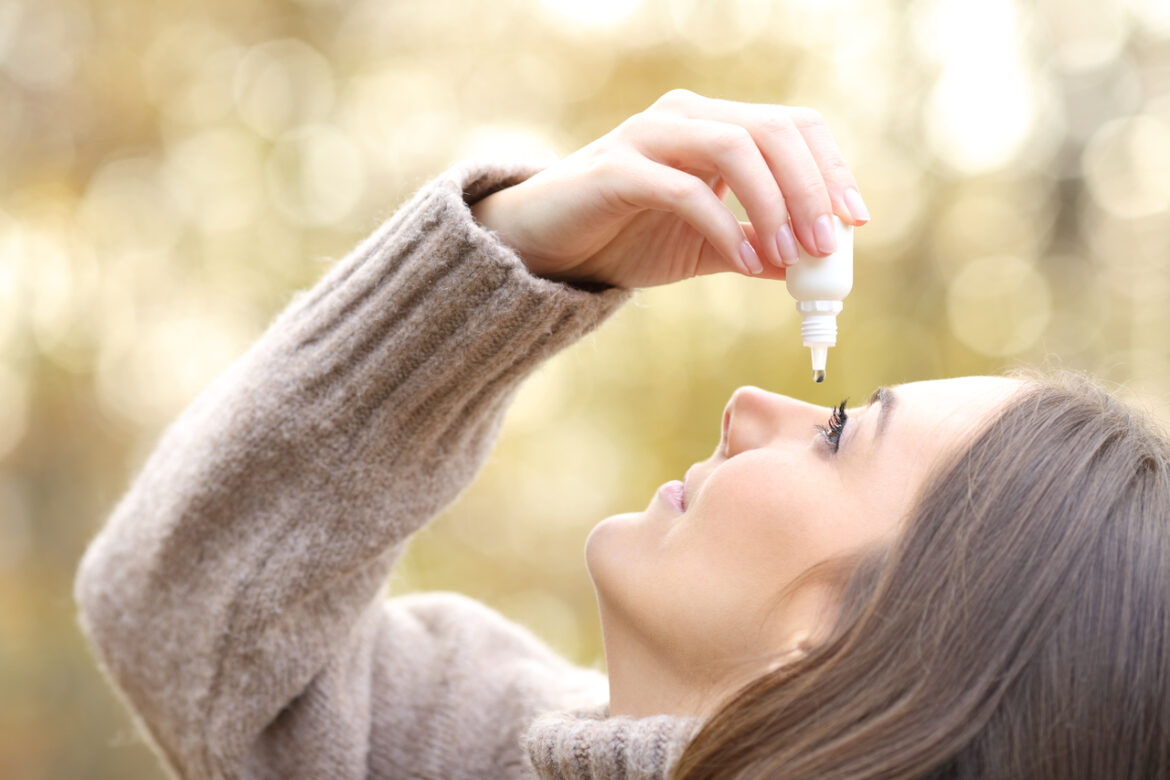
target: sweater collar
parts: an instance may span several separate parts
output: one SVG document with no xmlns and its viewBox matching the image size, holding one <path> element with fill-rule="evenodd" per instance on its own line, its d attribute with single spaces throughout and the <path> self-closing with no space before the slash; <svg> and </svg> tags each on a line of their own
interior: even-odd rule
<svg viewBox="0 0 1170 780">
<path fill-rule="evenodd" d="M 526 731 L 523 742 L 538 777 L 548 780 L 666 780 L 690 740 L 696 735 L 703 722 L 701 718 L 661 715 L 635 719 L 628 716 L 609 717 L 609 707 L 606 703 L 598 706 L 547 713 L 536 718 Z"/>
</svg>

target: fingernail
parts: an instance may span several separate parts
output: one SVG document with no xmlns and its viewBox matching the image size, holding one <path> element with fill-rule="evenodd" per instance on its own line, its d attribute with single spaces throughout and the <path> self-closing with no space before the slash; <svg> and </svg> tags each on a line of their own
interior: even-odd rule
<svg viewBox="0 0 1170 780">
<path fill-rule="evenodd" d="M 763 272 L 763 265 L 749 241 L 745 239 L 741 244 L 739 250 L 739 254 L 745 265 L 752 274 L 759 274 Z"/>
<path fill-rule="evenodd" d="M 786 265 L 790 265 L 796 263 L 799 258 L 799 253 L 795 238 L 790 225 L 786 223 L 779 229 L 776 241 L 779 252 Z"/>
<path fill-rule="evenodd" d="M 829 215 L 822 215 L 815 220 L 814 227 L 814 234 L 815 242 L 819 251 L 823 254 L 829 254 L 837 250 L 837 245 L 836 239 L 831 220 Z"/>
<path fill-rule="evenodd" d="M 856 221 L 869 221 L 870 217 L 869 213 L 857 189 L 850 188 L 845 191 L 844 198 L 845 202 L 850 212 Z"/>
</svg>

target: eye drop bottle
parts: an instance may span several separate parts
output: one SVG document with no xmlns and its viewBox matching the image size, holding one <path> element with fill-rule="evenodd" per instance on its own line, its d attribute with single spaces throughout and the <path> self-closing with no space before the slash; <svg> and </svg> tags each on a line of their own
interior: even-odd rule
<svg viewBox="0 0 1170 780">
<path fill-rule="evenodd" d="M 796 299 L 796 307 L 801 317 L 801 335 L 803 344 L 811 350 L 813 380 L 819 383 L 825 379 L 828 348 L 836 345 L 837 328 L 836 319 L 843 306 L 843 300 L 851 290 L 853 279 L 853 228 L 834 215 L 831 216 L 838 247 L 836 251 L 824 257 L 811 256 L 799 245 L 799 261 L 786 269 L 786 284 L 788 292 Z"/>
</svg>

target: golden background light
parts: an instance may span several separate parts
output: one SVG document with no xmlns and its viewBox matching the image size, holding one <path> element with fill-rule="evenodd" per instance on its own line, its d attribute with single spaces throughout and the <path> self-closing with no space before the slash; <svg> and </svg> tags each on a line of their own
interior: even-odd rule
<svg viewBox="0 0 1170 780">
<path fill-rule="evenodd" d="M 175 0 L 8 0 L 0 4 L 0 777 L 138 778 L 163 776 L 81 643 L 70 590 L 79 557 L 169 422 L 260 335 L 275 315 L 427 180 L 469 155 L 547 159 L 573 152 L 676 86 L 727 99 L 813 106 L 825 116 L 859 181 L 874 220 L 856 234 L 856 275 L 825 385 L 812 386 L 791 300 L 782 285 L 727 275 L 647 290 L 599 331 L 540 368 L 519 391 L 494 453 L 476 484 L 415 539 L 386 591 L 441 588 L 466 592 L 525 624 L 577 663 L 602 666 L 599 626 L 583 556 L 584 537 L 602 516 L 644 508 L 658 485 L 711 453 L 731 390 L 749 383 L 824 404 L 865 397 L 877 385 L 1046 364 L 1090 370 L 1163 416 L 1170 399 L 1170 5 L 1159 0 L 831 0 L 700 2 L 693 0 L 428 0 Z"/>
</svg>

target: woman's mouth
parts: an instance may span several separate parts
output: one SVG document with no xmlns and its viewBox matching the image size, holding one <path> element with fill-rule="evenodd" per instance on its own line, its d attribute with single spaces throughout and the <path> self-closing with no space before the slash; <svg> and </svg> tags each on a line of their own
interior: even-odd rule
<svg viewBox="0 0 1170 780">
<path fill-rule="evenodd" d="M 685 493 L 684 482 L 677 480 L 673 480 L 662 485 L 658 491 L 658 495 L 668 504 L 681 513 L 685 511 Z"/>
</svg>

